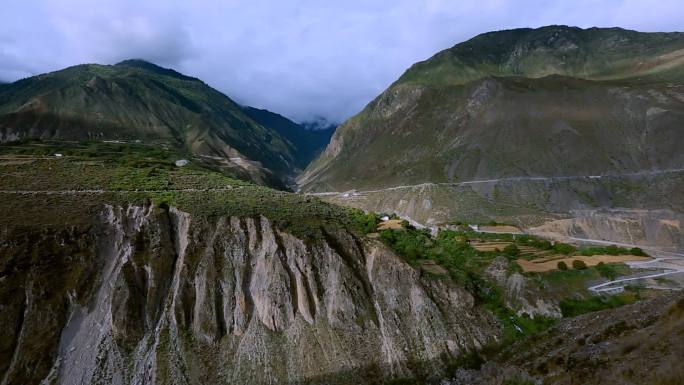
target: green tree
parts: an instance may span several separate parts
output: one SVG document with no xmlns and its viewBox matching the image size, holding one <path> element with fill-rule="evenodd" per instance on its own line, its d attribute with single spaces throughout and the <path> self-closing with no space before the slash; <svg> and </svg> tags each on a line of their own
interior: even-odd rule
<svg viewBox="0 0 684 385">
<path fill-rule="evenodd" d="M 618 274 L 614 267 L 610 265 L 608 265 L 602 262 L 600 262 L 596 267 L 596 269 L 600 275 L 610 280 L 612 280 L 616 278 Z"/>
<path fill-rule="evenodd" d="M 564 255 L 569 255 L 573 254 L 576 250 L 577 249 L 573 246 L 569 244 L 557 242 L 553 245 L 553 249 L 557 252 Z"/>
<path fill-rule="evenodd" d="M 572 267 L 576 270 L 582 270 L 587 269 L 587 266 L 585 262 L 581 260 L 577 259 L 574 259 L 572 263 Z"/>
<path fill-rule="evenodd" d="M 355 227 L 360 231 L 366 234 L 377 231 L 377 226 L 379 222 L 379 218 L 374 212 L 364 213 L 362 210 L 354 209 L 352 211 L 352 217 Z"/>
<path fill-rule="evenodd" d="M 619 255 L 621 250 L 620 249 L 620 248 L 614 245 L 611 245 L 606 247 L 606 254 L 611 255 Z"/>
<path fill-rule="evenodd" d="M 646 255 L 642 249 L 637 247 L 633 247 L 635 248 L 631 248 L 630 251 L 631 254 L 637 256 L 644 256 Z"/>
<path fill-rule="evenodd" d="M 503 252 L 511 259 L 517 258 L 520 254 L 520 251 L 518 247 L 514 244 L 509 244 L 504 248 Z"/>
</svg>

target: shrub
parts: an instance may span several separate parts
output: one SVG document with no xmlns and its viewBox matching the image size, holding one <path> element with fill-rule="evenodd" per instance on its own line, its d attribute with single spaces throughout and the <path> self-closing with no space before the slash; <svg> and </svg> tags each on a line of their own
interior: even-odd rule
<svg viewBox="0 0 684 385">
<path fill-rule="evenodd" d="M 620 248 L 614 245 L 609 245 L 611 246 L 607 246 L 605 249 L 606 254 L 611 255 L 619 255 L 621 251 Z"/>
<path fill-rule="evenodd" d="M 572 263 L 572 267 L 577 270 L 582 270 L 587 269 L 587 266 L 585 262 L 581 260 L 577 259 L 574 259 Z"/>
<path fill-rule="evenodd" d="M 561 254 L 568 255 L 570 255 L 576 251 L 576 249 L 573 245 L 557 242 L 553 245 L 553 249 L 557 252 Z"/>
<path fill-rule="evenodd" d="M 572 317 L 587 313 L 621 306 L 632 303 L 636 300 L 636 297 L 629 295 L 617 295 L 613 296 L 594 296 L 584 299 L 562 299 L 559 304 L 563 317 Z"/>
<path fill-rule="evenodd" d="M 471 352 L 467 352 L 460 354 L 452 364 L 453 367 L 457 368 L 461 368 L 473 370 L 479 370 L 485 361 L 475 350 Z"/>
<path fill-rule="evenodd" d="M 545 250 L 550 250 L 553 246 L 549 241 L 541 239 L 527 235 L 520 235 L 515 237 L 515 241 L 518 245 L 522 245 L 529 246 Z"/>
<path fill-rule="evenodd" d="M 352 209 L 351 212 L 353 222 L 355 227 L 360 231 L 365 234 L 367 234 L 376 231 L 379 220 L 378 216 L 372 212 L 367 213 L 367 214 L 360 210 L 356 209 Z"/>
<path fill-rule="evenodd" d="M 520 255 L 520 251 L 518 247 L 514 244 L 508 244 L 503 250 L 504 253 L 510 258 L 515 258 L 519 256 Z"/>
<path fill-rule="evenodd" d="M 536 246 L 537 247 L 546 250 L 548 250 L 552 248 L 553 247 L 550 241 L 544 240 L 540 240 Z"/>
<path fill-rule="evenodd" d="M 637 256 L 644 256 L 646 255 L 642 249 L 637 247 L 633 247 L 635 248 L 631 248 L 630 251 L 631 254 Z"/>
<path fill-rule="evenodd" d="M 613 266 L 600 262 L 595 268 L 600 275 L 610 280 L 612 280 L 616 278 L 618 274 L 616 270 Z"/>
<path fill-rule="evenodd" d="M 425 259 L 428 248 L 426 244 L 430 241 L 429 235 L 422 231 L 409 230 L 407 231 L 385 230 L 380 233 L 382 240 L 410 262 L 414 262 L 419 259 Z"/>
<path fill-rule="evenodd" d="M 563 271 L 568 270 L 568 265 L 563 261 L 559 261 L 557 265 L 558 269 Z"/>
</svg>

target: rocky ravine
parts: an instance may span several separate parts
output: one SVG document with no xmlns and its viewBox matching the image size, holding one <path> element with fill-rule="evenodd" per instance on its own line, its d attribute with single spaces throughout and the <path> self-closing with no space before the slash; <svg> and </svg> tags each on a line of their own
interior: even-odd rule
<svg viewBox="0 0 684 385">
<path fill-rule="evenodd" d="M 447 281 L 427 279 L 379 243 L 361 239 L 341 230 L 328 230 L 323 240 L 306 242 L 278 229 L 266 218 L 225 217 L 216 219 L 189 215 L 171 207 L 107 207 L 90 228 L 23 228 L 7 226 L 0 230 L 0 300 L 0 384 L 243 384 L 320 382 L 333 383 L 373 383 L 390 377 L 439 376 L 445 368 L 445 359 L 497 339 L 499 326 L 491 315 L 476 305 L 471 294 Z"/>
</svg>

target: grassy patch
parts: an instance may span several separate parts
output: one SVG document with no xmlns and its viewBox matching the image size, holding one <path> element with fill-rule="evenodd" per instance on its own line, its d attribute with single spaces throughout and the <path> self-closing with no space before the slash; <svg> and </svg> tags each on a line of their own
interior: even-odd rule
<svg viewBox="0 0 684 385">
<path fill-rule="evenodd" d="M 420 260 L 433 260 L 445 269 L 453 280 L 461 284 L 474 294 L 477 300 L 497 317 L 503 325 L 504 337 L 504 343 L 510 343 L 523 336 L 533 334 L 546 329 L 555 323 L 553 319 L 542 317 L 531 318 L 525 315 L 520 317 L 512 310 L 505 305 L 501 289 L 482 277 L 483 270 L 491 263 L 492 259 L 503 253 L 478 251 L 469 244 L 467 234 L 453 231 L 440 231 L 436 237 L 431 237 L 429 230 L 420 230 L 410 227 L 404 230 L 387 230 L 381 232 L 381 239 L 389 246 L 410 263 L 416 266 Z"/>
<path fill-rule="evenodd" d="M 73 151 L 69 154 L 56 144 L 32 143 L 31 150 L 46 148 L 45 154 L 64 153 L 62 158 L 40 156 L 13 152 L 24 145 L 0 146 L 0 190 L 19 190 L 60 192 L 76 190 L 81 193 L 11 195 L 11 199 L 0 200 L 1 222 L 37 225 L 88 223 L 105 204 L 121 205 L 140 204 L 151 201 L 157 204 L 164 203 L 190 213 L 210 217 L 228 216 L 251 217 L 262 215 L 270 219 L 281 229 L 306 239 L 322 238 L 323 227 L 343 227 L 358 232 L 357 219 L 358 212 L 326 203 L 316 198 L 290 193 L 248 183 L 193 163 L 184 167 L 176 167 L 172 161 L 184 155 L 161 149 L 150 149 L 145 146 L 102 143 L 68 145 Z M 30 161 L 21 163 L 11 162 L 2 164 L 3 159 L 22 158 Z M 90 147 L 102 152 L 98 156 L 88 156 Z M 121 156 L 109 154 L 105 149 L 113 151 L 122 150 Z"/>
<path fill-rule="evenodd" d="M 591 312 L 614 308 L 633 303 L 638 300 L 638 295 L 632 292 L 626 292 L 621 294 L 609 296 L 594 296 L 583 299 L 565 299 L 560 302 L 561 311 L 564 317 L 572 317 Z"/>
</svg>

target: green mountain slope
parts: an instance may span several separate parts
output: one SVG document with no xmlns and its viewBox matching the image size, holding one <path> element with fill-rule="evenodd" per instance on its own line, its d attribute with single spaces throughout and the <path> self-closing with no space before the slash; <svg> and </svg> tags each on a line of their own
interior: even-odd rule
<svg viewBox="0 0 684 385">
<path fill-rule="evenodd" d="M 279 114 L 267 110 L 250 107 L 243 107 L 244 113 L 258 123 L 265 127 L 273 129 L 282 137 L 288 141 L 295 147 L 294 156 L 298 165 L 303 169 L 314 159 L 320 154 L 328 143 L 335 130 L 335 126 L 326 127 L 321 129 L 311 129 L 302 124 L 299 124 Z"/>
<path fill-rule="evenodd" d="M 15 82 L 0 89 L 0 140 L 4 142 L 28 138 L 68 140 L 104 140 L 137 141 L 170 147 L 229 164 L 250 179 L 276 185 L 274 174 L 281 176 L 289 175 L 297 166 L 293 152 L 295 148 L 273 130 L 262 126 L 245 115 L 240 107 L 229 98 L 197 79 L 140 60 L 128 60 L 113 66 L 93 65 L 81 65 Z"/>
<path fill-rule="evenodd" d="M 337 191 L 388 187 L 429 182 L 452 182 L 518 176 L 563 176 L 607 174 L 678 168 L 684 165 L 682 124 L 684 120 L 684 33 L 642 33 L 617 29 L 587 29 L 553 26 L 534 30 L 526 29 L 488 33 L 456 46 L 410 68 L 401 78 L 357 115 L 340 126 L 326 150 L 299 179 L 300 185 L 308 191 Z"/>
<path fill-rule="evenodd" d="M 554 26 L 534 30 L 526 29 L 488 33 L 460 44 L 414 66 L 358 114 L 339 127 L 325 151 L 297 180 L 301 191 L 328 193 L 320 195 L 328 201 L 377 212 L 394 212 L 431 227 L 455 222 L 486 223 L 492 220 L 516 224 L 525 230 L 559 240 L 571 238 L 595 239 L 681 253 L 684 234 L 680 224 L 684 209 L 684 130 L 684 65 L 682 61 L 684 33 L 641 33 L 617 29 L 582 29 Z"/>
<path fill-rule="evenodd" d="M 616 28 L 594 28 L 586 29 L 562 26 L 549 26 L 536 29 L 519 29 L 486 33 L 441 52 L 429 59 L 415 64 L 396 82 L 429 85 L 462 84 L 488 76 L 509 76 L 542 77 L 550 75 L 559 75 L 598 80 L 618 79 L 650 76 L 666 80 L 682 80 L 681 66 L 684 62 L 684 33 L 644 33 Z"/>
</svg>

